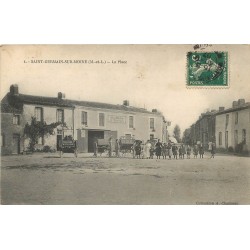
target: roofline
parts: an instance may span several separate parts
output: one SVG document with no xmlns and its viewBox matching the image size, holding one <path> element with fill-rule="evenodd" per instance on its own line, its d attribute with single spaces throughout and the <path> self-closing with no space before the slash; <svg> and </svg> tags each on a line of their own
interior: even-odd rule
<svg viewBox="0 0 250 250">
<path fill-rule="evenodd" d="M 201 118 L 200 118 L 194 123 L 198 123 L 196 122 L 200 121 L 206 117 L 211 116 L 215 116 L 223 114 L 232 112 L 240 110 L 242 110 L 250 108 L 250 105 L 249 104 L 245 104 L 245 105 L 233 108 L 229 108 L 221 111 L 217 111 L 213 113 L 209 113 L 209 114 L 204 113 Z"/>
<path fill-rule="evenodd" d="M 140 111 L 125 110 L 121 109 L 114 109 L 104 108 L 94 107 L 90 107 L 82 105 L 75 105 L 74 107 L 75 109 L 79 109 L 83 108 L 87 110 L 87 109 L 91 109 L 92 111 L 92 109 L 103 110 L 110 110 L 108 111 L 112 110 L 112 112 L 118 112 L 131 113 L 129 114 L 134 113 L 138 113 L 148 115 L 154 115 L 158 116 L 163 117 L 163 115 L 159 113 L 154 113 L 146 110 L 146 112 Z M 129 106 L 133 108 L 135 107 L 131 106 Z M 101 102 L 100 104 L 102 104 Z"/>
<path fill-rule="evenodd" d="M 124 105 L 106 103 L 89 101 L 85 101 L 68 99 L 61 99 L 62 103 L 51 103 L 49 101 L 45 101 L 43 102 L 38 100 L 36 101 L 29 100 L 25 100 L 25 97 L 42 98 L 47 98 L 52 101 L 58 100 L 58 98 L 56 97 L 52 97 L 40 96 L 32 95 L 20 94 L 16 96 L 13 97 L 17 98 L 20 97 L 24 99 L 19 100 L 20 103 L 25 104 L 29 104 L 49 106 L 58 107 L 70 108 L 73 109 L 81 107 L 89 109 L 108 110 L 115 111 L 119 112 L 134 113 L 146 114 L 155 116 L 164 117 L 162 113 L 158 112 L 151 112 L 145 109 L 131 106 L 126 106 L 125 107 L 133 109 L 133 108 L 138 110 L 125 110 L 118 107 L 124 106 Z M 80 102 L 85 102 L 90 104 L 106 105 L 110 105 L 114 107 L 115 108 L 102 107 L 104 108 L 98 107 L 81 105 Z M 72 104 L 63 103 L 63 102 L 63 101 L 72 102 Z M 11 97 L 10 93 L 7 93 L 6 97 L 7 96 Z"/>
<path fill-rule="evenodd" d="M 22 103 L 27 105 L 28 104 L 40 105 L 43 106 L 41 105 L 55 107 L 59 107 L 63 108 L 61 107 L 68 108 L 75 108 L 75 107 L 74 105 L 60 104 L 62 105 L 58 104 L 52 104 L 47 102 L 43 103 L 38 102 L 40 101 L 36 102 L 28 101 L 24 100 L 26 101 L 21 101 Z"/>
<path fill-rule="evenodd" d="M 250 105 L 244 105 L 246 106 L 234 107 L 236 108 L 231 108 L 221 111 L 220 111 L 215 114 L 216 116 L 219 115 L 227 113 L 231 113 L 232 112 L 246 109 L 250 108 Z"/>
</svg>

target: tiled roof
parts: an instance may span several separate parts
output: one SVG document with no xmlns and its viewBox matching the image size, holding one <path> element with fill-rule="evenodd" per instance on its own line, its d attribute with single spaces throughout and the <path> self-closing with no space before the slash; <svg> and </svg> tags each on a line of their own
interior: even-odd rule
<svg viewBox="0 0 250 250">
<path fill-rule="evenodd" d="M 1 113 L 14 113 L 19 114 L 23 111 L 22 110 L 14 107 L 7 103 L 1 103 Z"/>
<path fill-rule="evenodd" d="M 163 115 L 159 112 L 151 112 L 145 109 L 130 106 L 120 105 L 96 102 L 85 101 L 81 101 L 65 99 L 61 99 L 53 97 L 49 97 L 37 96 L 20 94 L 16 96 L 10 96 L 8 93 L 5 98 L 9 100 L 13 103 L 28 104 L 33 104 L 42 105 L 53 106 L 74 108 L 76 106 L 88 107 L 93 108 L 108 109 L 121 111 L 134 112 L 145 113 L 150 114 Z"/>
</svg>

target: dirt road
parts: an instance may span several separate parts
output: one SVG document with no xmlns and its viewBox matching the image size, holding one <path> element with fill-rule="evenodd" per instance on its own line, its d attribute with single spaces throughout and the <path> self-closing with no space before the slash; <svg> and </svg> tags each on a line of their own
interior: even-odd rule
<svg viewBox="0 0 250 250">
<path fill-rule="evenodd" d="M 120 158 L 94 158 L 84 155 L 74 158 L 72 154 L 65 154 L 63 158 L 59 158 L 57 154 L 36 154 L 38 155 L 2 156 L 1 179 L 2 204 L 250 204 L 250 158 L 231 156 L 218 156 L 214 159 L 209 159 L 208 156 L 203 159 L 168 160 Z"/>
</svg>

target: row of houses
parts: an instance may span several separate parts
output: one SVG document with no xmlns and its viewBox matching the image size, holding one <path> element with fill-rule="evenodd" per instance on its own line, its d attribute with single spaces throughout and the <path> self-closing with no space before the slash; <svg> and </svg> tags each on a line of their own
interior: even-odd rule
<svg viewBox="0 0 250 250">
<path fill-rule="evenodd" d="M 20 94 L 18 85 L 11 85 L 10 90 L 1 101 L 1 151 L 2 155 L 13 154 L 19 154 L 27 151 L 28 145 L 28 141 L 24 136 L 24 128 L 26 123 L 30 123 L 33 116 L 38 121 L 44 121 L 48 124 L 56 122 L 60 122 L 66 124 L 67 128 L 72 130 L 74 138 L 77 142 L 79 152 L 93 152 L 93 148 L 94 140 L 98 138 L 103 139 L 111 138 L 116 139 L 123 136 L 128 137 L 133 137 L 145 141 L 156 137 L 166 143 L 167 137 L 167 123 L 165 118 L 162 113 L 155 109 L 149 111 L 143 108 L 134 107 L 130 106 L 128 100 L 124 101 L 122 105 L 117 105 L 105 103 L 71 100 L 65 98 L 65 94 L 59 92 L 57 97 L 49 97 Z M 63 127 L 58 126 L 55 130 L 53 135 L 45 138 L 40 138 L 35 148 L 41 149 L 46 145 L 54 150 L 58 150 L 60 140 L 62 139 L 62 133 Z"/>
<path fill-rule="evenodd" d="M 217 148 L 228 150 L 237 150 L 238 145 L 241 145 L 243 151 L 250 151 L 250 103 L 248 102 L 246 103 L 244 99 L 240 99 L 237 101 L 233 101 L 232 106 L 229 108 L 221 107 L 217 110 L 212 110 L 201 114 L 198 120 L 191 126 L 190 133 L 191 143 L 194 144 L 201 141 L 205 148 L 208 148 L 208 142 L 215 142 Z"/>
</svg>

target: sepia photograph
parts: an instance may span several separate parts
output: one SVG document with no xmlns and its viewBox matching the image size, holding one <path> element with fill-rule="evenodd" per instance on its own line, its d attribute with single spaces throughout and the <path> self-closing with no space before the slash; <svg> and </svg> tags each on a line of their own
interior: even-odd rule
<svg viewBox="0 0 250 250">
<path fill-rule="evenodd" d="M 213 44 L 165 45 L 140 45 L 4 45 L 0 47 L 1 61 L 1 205 L 241 205 L 250 204 L 250 88 L 249 83 L 250 45 L 217 45 Z"/>
</svg>

